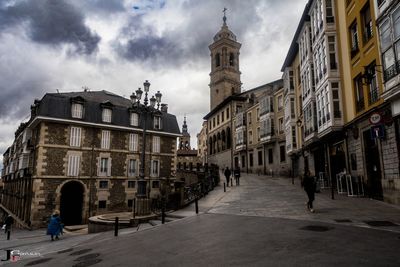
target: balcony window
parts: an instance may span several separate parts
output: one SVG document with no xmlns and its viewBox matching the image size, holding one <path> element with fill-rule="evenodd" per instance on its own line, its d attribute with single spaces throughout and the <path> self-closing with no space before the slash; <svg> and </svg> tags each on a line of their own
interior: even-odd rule
<svg viewBox="0 0 400 267">
<path fill-rule="evenodd" d="M 378 101 L 379 97 L 377 80 L 376 69 L 375 63 L 371 63 L 366 69 L 367 80 L 368 88 L 368 100 L 369 106 L 377 101 Z"/>
<path fill-rule="evenodd" d="M 373 34 L 373 27 L 372 23 L 371 12 L 370 8 L 369 3 L 367 3 L 361 12 L 361 14 L 363 25 L 363 38 L 364 44 L 366 43 L 372 38 Z"/>
<path fill-rule="evenodd" d="M 384 78 L 386 82 L 387 81 L 397 75 L 397 71 L 395 61 L 394 52 L 392 48 L 388 49 L 383 55 L 384 74 Z"/>
<path fill-rule="evenodd" d="M 390 19 L 387 19 L 380 27 L 380 41 L 382 50 L 385 50 L 390 46 L 391 42 L 391 38 Z"/>
<path fill-rule="evenodd" d="M 360 112 L 364 110 L 365 106 L 364 99 L 363 85 L 361 76 L 359 74 L 354 80 L 354 92 L 355 96 L 356 112 Z"/>
<path fill-rule="evenodd" d="M 357 27 L 357 23 L 355 22 L 350 26 L 349 30 L 351 43 L 350 51 L 351 49 L 351 57 L 353 57 L 358 53 L 359 49 L 359 43 Z"/>
<path fill-rule="evenodd" d="M 400 36 L 400 8 L 397 8 L 394 12 L 392 18 L 393 22 L 394 40 L 397 40 Z"/>
</svg>

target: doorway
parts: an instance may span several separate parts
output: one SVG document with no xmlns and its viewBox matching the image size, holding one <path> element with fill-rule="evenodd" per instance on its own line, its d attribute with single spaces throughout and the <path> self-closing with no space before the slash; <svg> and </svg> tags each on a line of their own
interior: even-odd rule
<svg viewBox="0 0 400 267">
<path fill-rule="evenodd" d="M 65 183 L 61 190 L 60 207 L 60 214 L 62 222 L 66 225 L 78 225 L 82 224 L 82 219 L 83 197 L 84 189 L 81 183 L 74 181 Z"/>
<path fill-rule="evenodd" d="M 381 171 L 380 156 L 377 139 L 372 137 L 371 130 L 363 131 L 363 135 L 365 154 L 365 163 L 367 174 L 367 185 L 369 197 L 374 198 L 379 200 L 383 200 L 383 194 L 381 180 L 382 179 L 381 175 Z"/>
</svg>

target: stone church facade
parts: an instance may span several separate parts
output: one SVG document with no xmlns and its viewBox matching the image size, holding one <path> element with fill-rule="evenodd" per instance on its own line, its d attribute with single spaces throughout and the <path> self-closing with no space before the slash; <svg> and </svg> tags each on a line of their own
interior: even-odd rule
<svg viewBox="0 0 400 267">
<path fill-rule="evenodd" d="M 233 168 L 240 167 L 242 171 L 258 173 L 278 173 L 283 176 L 289 173 L 289 159 L 287 159 L 286 154 L 281 148 L 285 148 L 285 141 L 283 127 L 273 127 L 273 125 L 281 126 L 279 122 L 283 122 L 283 106 L 281 105 L 283 90 L 283 83 L 282 79 L 262 85 L 244 92 L 240 91 L 242 86 L 239 59 L 241 45 L 237 40 L 236 36 L 228 27 L 225 15 L 222 26 L 213 39 L 213 43 L 209 46 L 211 58 L 210 86 L 210 111 L 204 118 L 205 122 L 201 132 L 207 132 L 207 151 L 205 163 L 218 165 L 221 169 L 226 167 Z M 276 106 L 276 112 L 270 111 L 260 114 L 260 103 L 264 103 L 268 99 L 270 105 Z"/>
<path fill-rule="evenodd" d="M 2 177 L 4 188 L 2 193 L 1 208 L 12 215 L 21 226 L 36 227 L 43 226 L 54 210 L 60 210 L 61 218 L 66 225 L 86 224 L 88 217 L 104 213 L 131 210 L 136 193 L 139 172 L 143 127 L 144 121 L 140 113 L 135 112 L 129 99 L 104 91 L 47 94 L 40 100 L 36 100 L 31 109 L 31 119 L 17 130 L 14 143 L 4 154 L 4 166 Z M 153 198 L 159 194 L 160 180 L 170 177 L 175 168 L 176 138 L 181 135 L 175 116 L 167 113 L 166 105 L 147 122 L 145 165 L 145 175 L 148 197 Z"/>
</svg>

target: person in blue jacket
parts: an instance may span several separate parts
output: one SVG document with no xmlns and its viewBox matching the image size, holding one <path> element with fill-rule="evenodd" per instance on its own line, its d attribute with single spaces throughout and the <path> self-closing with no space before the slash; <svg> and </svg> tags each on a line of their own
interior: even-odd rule
<svg viewBox="0 0 400 267">
<path fill-rule="evenodd" d="M 58 210 L 57 212 L 56 210 L 51 217 L 49 222 L 47 230 L 47 234 L 51 236 L 51 241 L 54 241 L 54 235 L 56 240 L 60 239 L 59 238 L 59 235 L 62 234 L 62 225 Z"/>
</svg>

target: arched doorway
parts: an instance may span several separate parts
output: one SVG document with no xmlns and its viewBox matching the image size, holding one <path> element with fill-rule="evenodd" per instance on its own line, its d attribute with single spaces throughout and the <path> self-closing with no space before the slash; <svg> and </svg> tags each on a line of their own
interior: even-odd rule
<svg viewBox="0 0 400 267">
<path fill-rule="evenodd" d="M 61 190 L 60 207 L 60 214 L 62 222 L 66 225 L 78 225 L 82 224 L 82 219 L 83 197 L 84 189 L 81 183 L 75 181 L 71 181 L 64 184 Z"/>
</svg>

